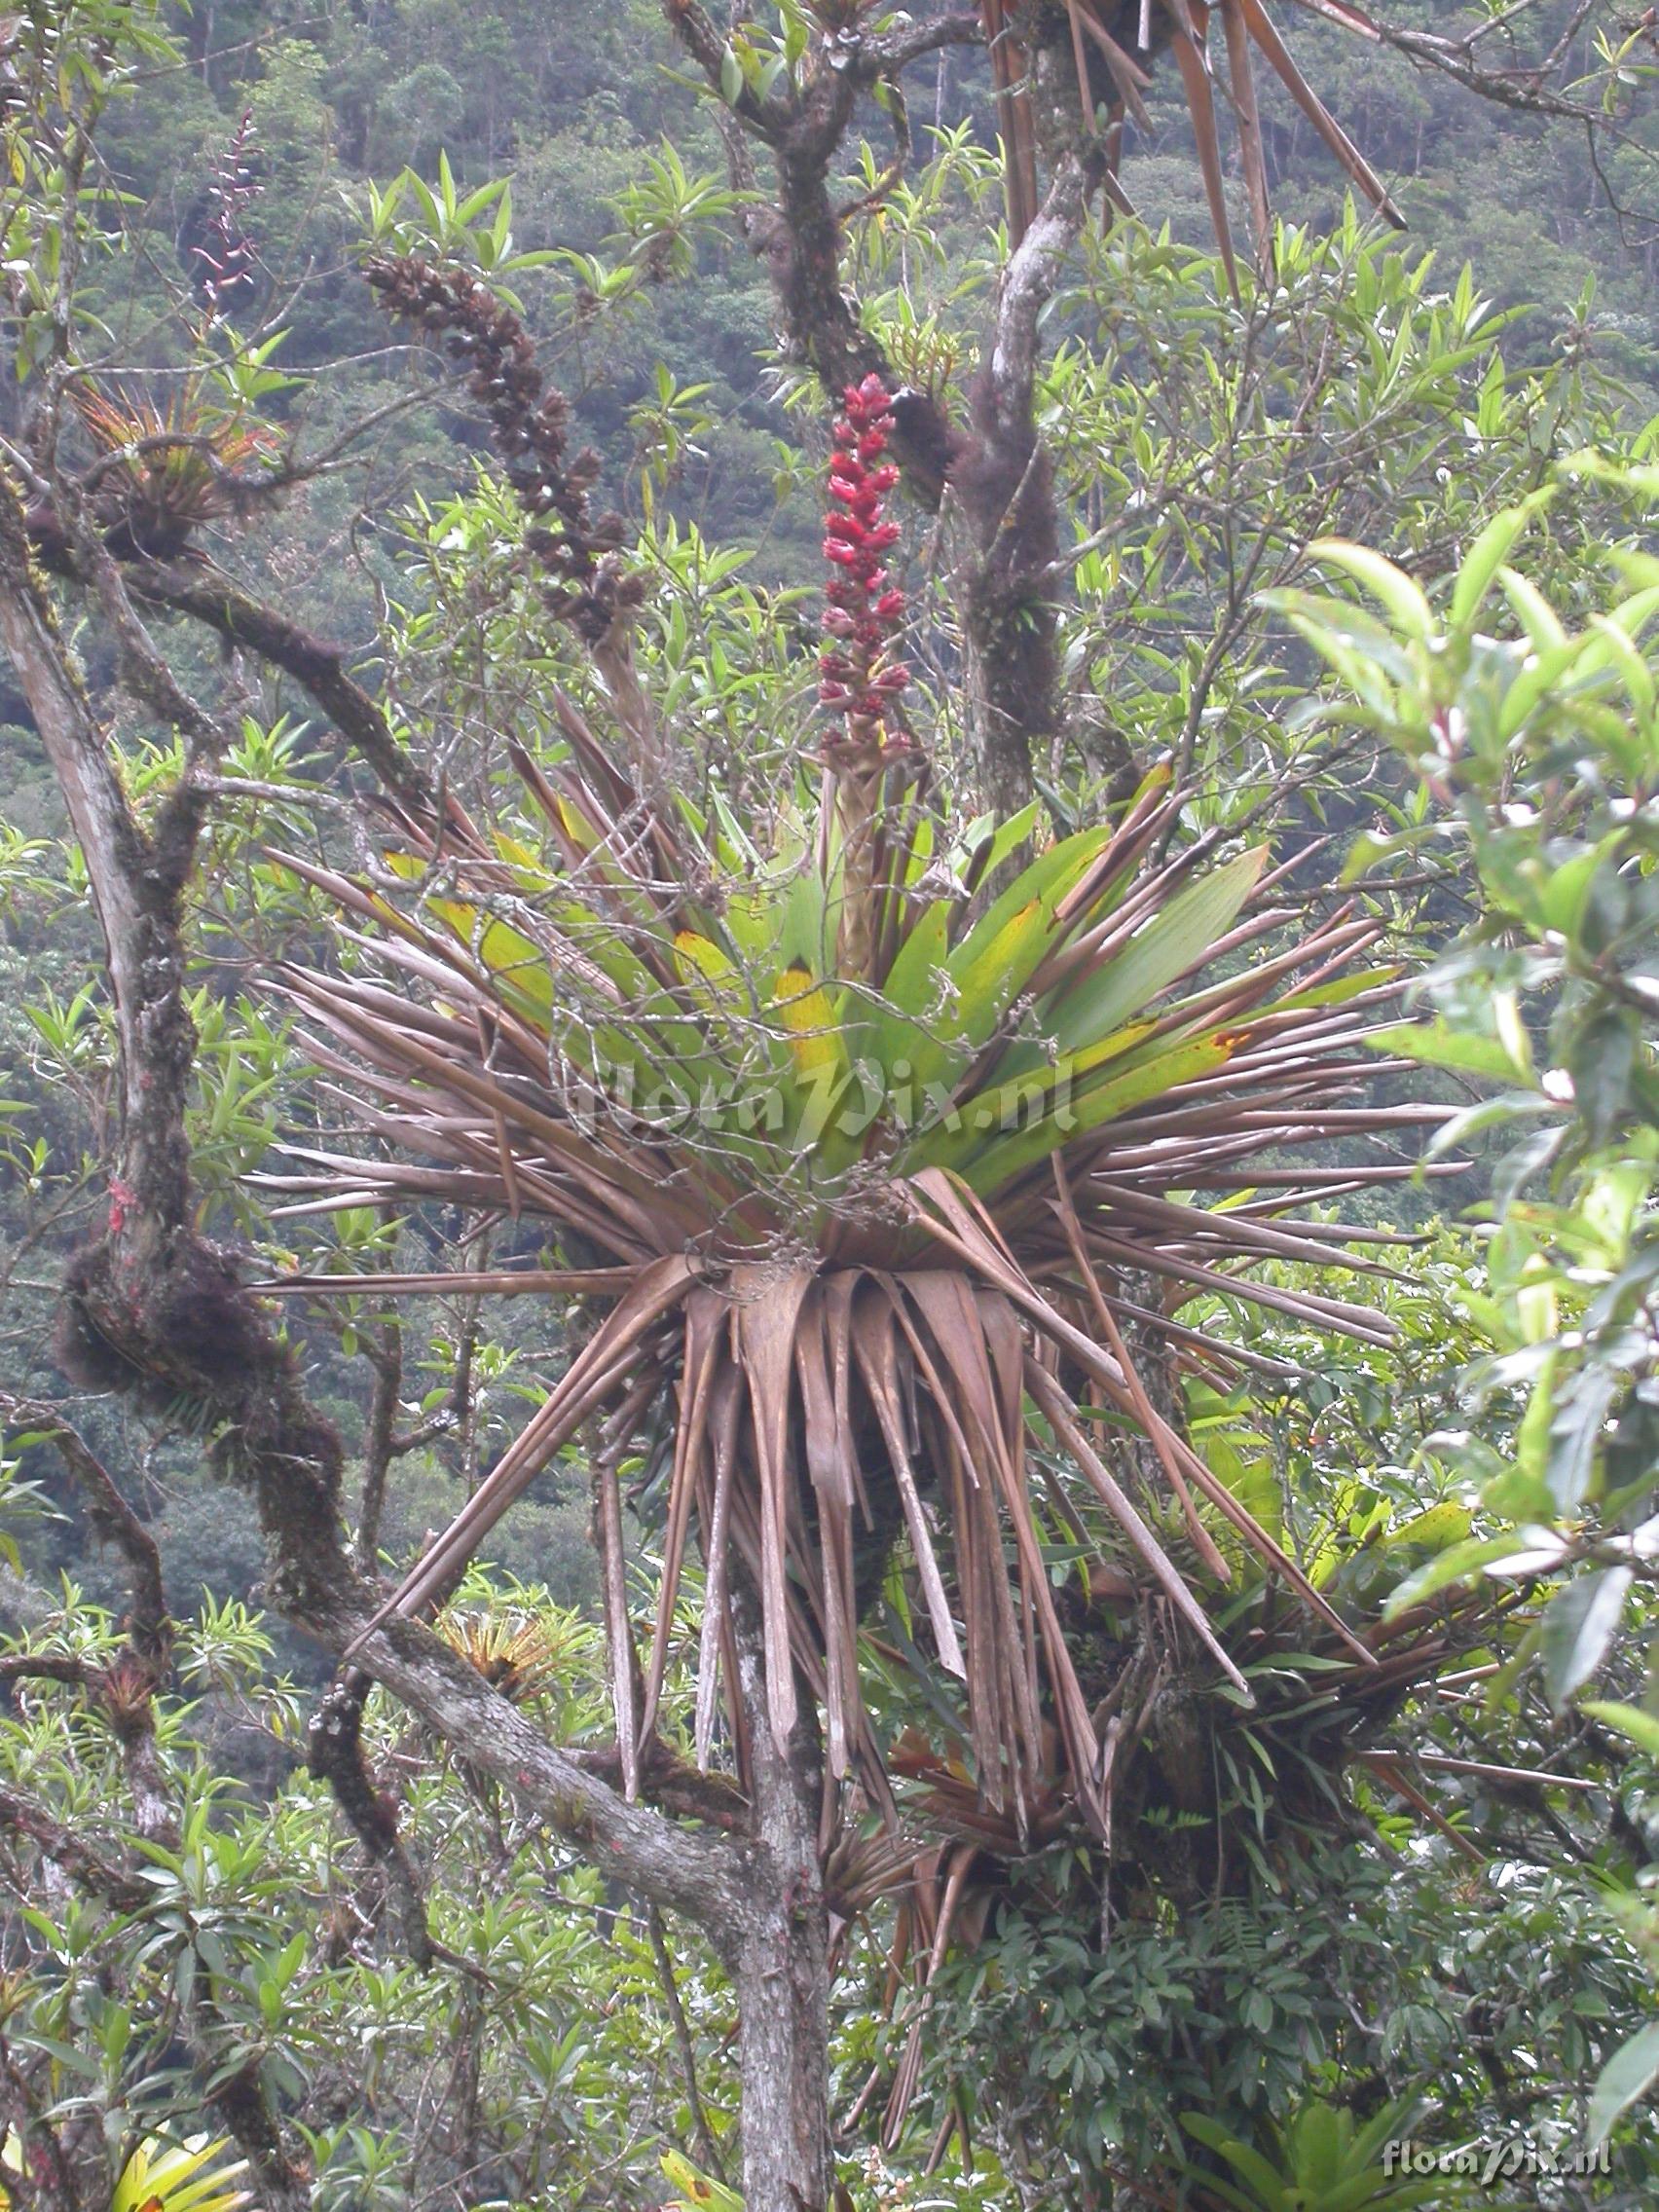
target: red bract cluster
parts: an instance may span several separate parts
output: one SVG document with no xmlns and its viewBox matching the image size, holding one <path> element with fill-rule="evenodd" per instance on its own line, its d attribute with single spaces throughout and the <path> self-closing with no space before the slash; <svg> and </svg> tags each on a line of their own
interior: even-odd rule
<svg viewBox="0 0 1659 2212">
<path fill-rule="evenodd" d="M 822 551 L 833 568 L 822 628 L 828 641 L 821 657 L 820 700 L 831 715 L 844 719 L 846 735 L 826 749 L 866 752 L 872 742 L 894 742 L 899 697 L 908 682 L 907 671 L 889 656 L 903 622 L 904 594 L 890 582 L 883 558 L 900 536 L 898 526 L 884 519 L 884 498 L 898 481 L 899 469 L 884 458 L 893 426 L 888 391 L 873 373 L 845 390 L 843 411 L 835 420 L 828 484 L 831 503 Z"/>
<path fill-rule="evenodd" d="M 244 216 L 262 189 L 254 173 L 253 110 L 245 109 L 205 193 L 186 258 L 193 281 L 204 307 L 217 318 L 250 298 L 258 289 L 256 249 L 245 229 Z M 180 246 L 190 238 L 192 226 L 188 221 Z"/>
</svg>

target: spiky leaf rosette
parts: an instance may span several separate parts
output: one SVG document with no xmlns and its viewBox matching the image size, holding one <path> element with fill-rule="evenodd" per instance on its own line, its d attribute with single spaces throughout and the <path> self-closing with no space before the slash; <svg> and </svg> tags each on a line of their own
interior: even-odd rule
<svg viewBox="0 0 1659 2212">
<path fill-rule="evenodd" d="M 677 1406 L 657 1617 L 640 1702 L 630 1701 L 614 1458 L 600 1466 L 622 1763 L 632 1777 L 660 1696 L 682 1567 L 694 1529 L 706 1574 L 695 1744 L 706 1761 L 729 1653 L 732 1561 L 760 1593 L 770 1721 L 787 1737 L 803 1690 L 824 1707 L 830 1773 L 884 1787 L 860 1686 L 854 1548 L 864 1528 L 903 1527 L 937 1659 L 964 1679 L 977 1784 L 992 1804 L 1035 1804 L 1051 1768 L 1051 1714 L 1079 1801 L 1100 1818 L 1095 1732 L 1060 1631 L 1042 1544 L 1046 1513 L 1081 1525 L 1052 1469 L 1057 1446 L 1113 1533 L 1224 1676 L 1244 1686 L 1161 1540 L 1112 1471 L 1094 1411 L 1147 1437 L 1197 1563 L 1225 1577 L 1220 1537 L 1249 1547 L 1343 1635 L 1328 1606 L 1158 1409 L 1127 1348 L 1150 1329 L 1214 1362 L 1220 1350 L 1132 1293 L 1150 1275 L 1180 1297 L 1214 1288 L 1376 1342 L 1388 1327 L 1366 1307 L 1256 1282 L 1242 1270 L 1266 1258 L 1376 1267 L 1344 1251 L 1362 1232 L 1294 1216 L 1302 1200 L 1410 1167 L 1263 1167 L 1331 1138 L 1391 1133 L 1436 1110 L 1374 1104 L 1363 1037 L 1389 977 L 1362 964 L 1377 927 L 1343 913 L 1298 938 L 1261 848 L 1225 857 L 1213 835 L 1164 851 L 1179 802 L 1155 776 L 1117 821 L 1055 842 L 980 913 L 973 890 L 1032 830 L 1026 816 L 960 850 L 917 808 L 883 830 L 870 976 L 848 981 L 835 969 L 842 858 L 833 828 L 786 813 L 762 851 L 724 808 L 656 813 L 623 781 L 567 700 L 568 759 L 551 769 L 515 755 L 540 831 L 487 832 L 459 817 L 437 841 L 412 822 L 379 887 L 290 861 L 363 928 L 352 938 L 387 977 L 289 975 L 363 1125 L 403 1157 L 373 1161 L 314 1153 L 297 1178 L 306 1207 L 433 1200 L 543 1219 L 592 1261 L 578 1270 L 477 1278 L 479 1287 L 572 1293 L 593 1309 L 596 1326 L 508 1453 L 396 1595 L 401 1609 L 425 1604 L 549 1459 L 603 1411 L 615 1443 L 670 1391 Z"/>
<path fill-rule="evenodd" d="M 111 2199 L 110 2212 L 235 2212 L 251 2201 L 248 2192 L 233 2185 L 246 2172 L 246 2160 L 224 2163 L 229 2142 L 198 2135 L 174 2146 L 158 2137 L 147 2138 L 135 2148 L 125 2164 Z"/>
<path fill-rule="evenodd" d="M 165 402 L 113 382 L 100 389 L 84 385 L 70 387 L 75 409 L 98 452 L 99 461 L 91 478 L 92 506 L 113 550 L 125 557 L 167 559 L 181 552 L 197 530 L 244 509 L 256 488 L 247 471 L 275 452 L 276 433 L 208 403 L 195 380 L 182 384 Z"/>
</svg>

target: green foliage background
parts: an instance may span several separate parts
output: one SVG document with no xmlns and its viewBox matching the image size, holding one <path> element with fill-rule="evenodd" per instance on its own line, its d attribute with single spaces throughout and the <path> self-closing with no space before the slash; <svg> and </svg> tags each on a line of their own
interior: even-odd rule
<svg viewBox="0 0 1659 2212">
<path fill-rule="evenodd" d="M 224 1 L 175 18 L 185 58 L 116 108 L 101 138 L 123 248 L 98 262 L 88 296 L 122 372 L 162 372 L 193 337 L 176 240 L 245 108 L 262 190 L 250 212 L 267 274 L 258 313 L 288 332 L 260 399 L 312 451 L 371 409 L 388 411 L 345 466 L 298 492 L 234 558 L 399 697 L 439 756 L 487 777 L 505 732 L 549 737 L 553 673 L 585 694 L 521 560 L 522 524 L 487 468 L 478 424 L 390 344 L 356 269 L 372 182 L 411 169 L 439 195 L 382 209 L 382 229 L 442 234 L 441 162 L 460 195 L 510 174 L 514 248 L 507 278 L 603 462 L 658 584 L 639 644 L 696 773 L 755 804 L 799 743 L 811 686 L 818 430 L 795 378 L 772 360 L 767 276 L 724 229 L 721 155 L 706 105 L 665 66 L 658 14 L 645 0 L 453 6 Z M 1042 765 L 1061 824 L 1088 818 L 1127 744 L 1198 774 L 1197 825 L 1241 827 L 1305 756 L 1296 811 L 1280 828 L 1308 845 L 1367 839 L 1397 878 L 1402 937 L 1442 948 L 1492 892 L 1465 868 L 1423 866 L 1436 849 L 1424 758 L 1399 730 L 1300 706 L 1319 667 L 1283 605 L 1269 619 L 1252 597 L 1322 528 L 1442 578 L 1490 516 L 1580 444 L 1641 443 L 1659 399 L 1659 235 L 1640 125 L 1593 157 L 1584 135 L 1475 104 L 1445 79 L 1316 23 L 1296 25 L 1309 69 L 1405 203 L 1406 240 L 1374 241 L 1348 217 L 1326 156 L 1282 102 L 1270 109 L 1286 240 L 1283 299 L 1257 304 L 1250 347 L 1218 280 L 1177 104 L 1132 152 L 1125 182 L 1166 234 L 1122 227 L 1058 304 L 1043 412 L 1082 539 L 1063 649 L 1082 673 L 1074 747 Z M 887 2157 L 861 2152 L 872 2199 L 986 2211 L 1051 2201 L 1055 2167 L 1080 2205 L 1183 2151 L 1180 2115 L 1198 2105 L 1249 2132 L 1320 2098 L 1358 2109 L 1429 2090 L 1438 2140 L 1518 2131 L 1566 2145 L 1607 2061 L 1651 2012 L 1654 1744 L 1574 1712 L 1511 1647 L 1470 1654 L 1505 1671 L 1472 1747 L 1456 1707 L 1413 1713 L 1418 1749 L 1516 1768 L 1550 1762 L 1590 1787 L 1521 1792 L 1486 1772 L 1444 1771 L 1446 1835 L 1358 1782 L 1360 1839 L 1280 1853 L 1263 1812 L 1263 1777 L 1225 1778 L 1225 1817 L 1259 1825 L 1249 1899 L 1174 1902 L 1150 1877 L 1138 1910 L 1106 1931 L 1088 1855 L 1059 1844 L 1012 1877 L 983 1941 L 954 1960 L 933 2002 L 940 2061 Z M 378 1712 L 377 1755 L 428 1860 L 439 1937 L 467 1968 L 423 1977 L 401 1964 L 372 1925 L 382 1902 L 298 1766 L 317 1655 L 238 1608 L 259 1603 L 257 1549 L 244 1502 L 200 1474 L 188 1411 L 162 1433 L 101 1401 L 78 1409 L 162 1545 L 174 1609 L 198 1615 L 167 1725 L 169 1774 L 188 1812 L 181 1848 L 156 1855 L 153 1909 L 95 1928 L 74 1903 L 48 1899 L 22 1994 L 27 2035 L 61 2058 L 64 2108 L 92 2113 L 115 2151 L 140 2123 L 200 2118 L 199 2083 L 170 2043 L 179 1975 L 213 1979 L 229 2063 L 251 2055 L 306 2118 L 325 2206 L 519 2201 L 646 2205 L 692 2120 L 646 1925 L 545 1839 Z M 1202 1413 L 1241 1484 L 1372 1610 L 1441 1558 L 1419 1517 L 1439 1507 L 1485 1540 L 1567 1508 L 1547 1487 L 1521 1499 L 1480 1488 L 1526 1449 L 1517 1283 L 1536 1252 L 1566 1268 L 1546 1219 L 1507 1223 L 1494 1283 L 1484 1253 L 1438 1226 L 1389 1295 L 1411 1356 L 1391 1365 L 1290 1325 L 1256 1336 L 1307 1378 Z M 54 1258 L 103 1203 L 107 1018 L 78 865 L 18 699 L 0 684 L 0 1226 L 7 1245 L 7 1387 L 50 1387 Z M 248 978 L 276 952 L 314 951 L 323 927 L 257 848 L 274 835 L 270 798 L 226 812 L 196 946 L 202 964 L 200 1136 L 205 1221 L 261 1245 L 261 1263 L 356 1264 L 391 1256 L 368 1217 L 271 1231 L 240 1181 L 307 1110 L 282 1017 Z M 995 209 L 978 57 L 940 65 L 937 159 L 858 236 L 868 311 L 917 377 L 966 366 Z M 559 1725 L 602 1733 L 597 1663 L 573 1609 L 595 1603 L 584 1471 L 573 1461 L 503 1525 L 491 1546 L 497 1602 L 564 1623 Z M 494 1318 L 477 1432 L 437 1438 L 399 1463 L 382 1539 L 404 1560 L 512 1435 L 564 1348 L 564 1315 Z M 11 1595 L 42 1648 L 112 1646 L 122 1598 L 74 1510 L 21 1513 Z M 4 1722 L 18 1777 L 120 1833 L 121 1784 L 104 1732 L 46 1692 Z M 233 773 L 270 793 L 284 833 L 324 814 L 345 776 L 316 749 L 297 700 L 252 682 Z M 1587 474 L 1557 503 L 1528 553 L 1567 620 L 1600 607 L 1594 553 L 1647 527 L 1627 491 Z M 840 2015 L 836 2084 L 851 2105 L 873 2064 L 892 2065 L 910 2026 L 874 2003 L 883 1931 L 852 1950 Z M 292 1323 L 319 1402 L 361 1439 L 360 1338 L 378 1317 Z M 690 2031 L 717 2136 L 730 2128 L 729 1999 L 707 1959 L 683 1963 Z M 408 1329 L 405 1413 L 439 1412 L 468 1315 L 421 1306 Z M 980 2164 L 920 2177 L 954 2099 L 966 2100 Z M 1634 1639 L 1604 1651 L 1608 1709 L 1642 1709 L 1644 1656 Z M 1622 2199 L 1641 2202 L 1659 2173 L 1649 2128 L 1619 2134 Z M 1445 1003 L 1473 1033 L 1486 966 L 1447 970 Z M 1472 1465 L 1461 1378 L 1486 1360 L 1491 1388 Z M 1315 354 L 1325 382 L 1317 420 L 1298 426 L 1294 401 Z M 1597 1120 L 1598 1144 L 1653 1112 L 1623 1095 Z M 15 1481 L 55 1488 L 50 1452 L 21 1444 Z M 168 638 L 204 688 L 228 679 L 197 641 Z M 1225 1304 L 1201 1315 L 1219 1333 L 1249 1325 Z M 1485 1178 L 1440 1188 L 1449 1216 Z M 1414 1226 L 1432 1214 L 1423 1193 L 1404 1201 Z"/>
</svg>

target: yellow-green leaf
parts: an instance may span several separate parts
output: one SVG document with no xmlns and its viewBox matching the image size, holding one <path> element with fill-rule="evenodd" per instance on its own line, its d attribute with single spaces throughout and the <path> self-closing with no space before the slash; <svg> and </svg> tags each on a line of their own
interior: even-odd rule
<svg viewBox="0 0 1659 2212">
<path fill-rule="evenodd" d="M 743 2212 L 744 2201 L 741 2195 L 700 2172 L 677 2151 L 665 2151 L 660 2156 L 661 2168 L 669 2183 L 679 2194 L 678 2202 L 684 2212 Z"/>
</svg>

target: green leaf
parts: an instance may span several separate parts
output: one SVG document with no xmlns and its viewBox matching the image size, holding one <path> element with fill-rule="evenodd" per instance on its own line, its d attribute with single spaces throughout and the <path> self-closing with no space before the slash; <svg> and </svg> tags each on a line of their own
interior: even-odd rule
<svg viewBox="0 0 1659 2212">
<path fill-rule="evenodd" d="M 1545 927 L 1558 932 L 1571 943 L 1577 938 L 1592 886 L 1604 860 L 1616 852 L 1623 841 L 1623 832 L 1616 830 L 1573 858 L 1546 870 L 1538 894 L 1538 913 Z"/>
<path fill-rule="evenodd" d="M 1292 2201 L 1280 2176 L 1260 2153 L 1228 2132 L 1223 2126 L 1200 2114 L 1189 2112 L 1181 2115 L 1182 2129 L 1208 2149 L 1224 2157 L 1248 2186 L 1264 2212 L 1290 2212 Z"/>
<path fill-rule="evenodd" d="M 679 2194 L 678 2203 L 687 2212 L 743 2212 L 743 2198 L 736 2193 L 701 2173 L 678 2152 L 666 2151 L 659 2156 L 663 2174 Z"/>
<path fill-rule="evenodd" d="M 987 881 L 993 877 L 1002 864 L 1032 832 L 1041 810 L 1041 801 L 1032 800 L 1006 821 L 986 829 L 981 825 L 992 820 L 988 817 L 970 827 L 969 837 L 976 862 L 980 862 L 982 848 L 988 843 L 979 867 L 979 880 Z"/>
<path fill-rule="evenodd" d="M 1376 672 L 1402 686 L 1416 686 L 1419 673 L 1391 631 L 1361 608 L 1331 598 L 1285 589 L 1275 589 L 1260 594 L 1262 605 L 1285 614 L 1293 625 L 1359 693 L 1360 699 L 1375 706 L 1377 697 Z"/>
<path fill-rule="evenodd" d="M 1458 571 L 1449 607 L 1450 624 L 1459 629 L 1469 623 L 1484 602 L 1499 569 L 1533 517 L 1554 495 L 1548 488 L 1532 495 L 1520 505 L 1497 514 L 1477 536 Z"/>
<path fill-rule="evenodd" d="M 968 977 L 982 968 L 986 951 L 1001 939 L 1011 922 L 1035 903 L 1051 917 L 1056 907 L 1111 839 L 1110 825 L 1099 825 L 1063 838 L 1038 857 L 1000 894 L 953 950 L 948 964 L 954 977 L 966 987 Z"/>
<path fill-rule="evenodd" d="M 1431 1024 L 1398 1024 L 1370 1034 L 1364 1041 L 1369 1048 L 1391 1056 L 1401 1056 L 1505 1084 L 1525 1079 L 1530 1072 L 1518 1066 L 1500 1041 L 1452 1026 L 1444 1017 L 1438 1017 Z"/>
<path fill-rule="evenodd" d="M 1542 1619 L 1541 1648 L 1546 1690 L 1558 1714 L 1598 1670 L 1620 1624 L 1633 1574 L 1629 1567 L 1615 1567 L 1577 1577 L 1555 1595 Z"/>
<path fill-rule="evenodd" d="M 1051 1068 L 1029 1070 L 995 1082 L 965 1099 L 959 1109 L 964 1127 L 955 1133 L 956 1143 L 929 1147 L 929 1162 L 952 1167 L 983 1146 L 990 1132 L 1011 1130 L 1032 1124 L 1052 1110 L 1055 1097 L 1063 1097 L 1082 1077 L 1129 1052 L 1149 1036 L 1156 1025 L 1151 1019 L 1131 1023 L 1085 1052 L 1060 1056 Z"/>
<path fill-rule="evenodd" d="M 1454 1501 L 1448 1500 L 1419 1512 L 1387 1533 L 1382 1540 L 1388 1547 L 1410 1545 L 1420 1546 L 1439 1553 L 1456 1543 L 1468 1541 L 1470 1533 L 1470 1516 L 1467 1508 Z"/>
<path fill-rule="evenodd" d="M 1522 1531 L 1472 1539 L 1451 1546 L 1404 1580 L 1391 1594 L 1384 1607 L 1384 1618 L 1392 1619 L 1407 1609 L 1508 1557 L 1523 1555 L 1529 1548 L 1527 1539 L 1534 1531 Z M 1548 1530 L 1535 1531 L 1548 1544 L 1560 1551 L 1559 1541 Z"/>
<path fill-rule="evenodd" d="M 1398 626 L 1419 644 L 1429 644 L 1436 632 L 1430 605 L 1421 590 L 1406 573 L 1372 549 L 1340 539 L 1315 540 L 1308 549 L 1308 559 L 1343 569 L 1362 584 L 1383 605 Z"/>
<path fill-rule="evenodd" d="M 1588 1700 L 1582 1702 L 1578 1709 L 1592 1718 L 1625 1736 L 1649 1757 L 1659 1761 L 1659 1716 L 1628 1704 L 1612 1701 Z"/>
<path fill-rule="evenodd" d="M 1650 2023 L 1615 2053 L 1599 2078 L 1592 2099 L 1588 2119 L 1588 2140 L 1590 2149 L 1600 2148 L 1625 2111 L 1650 2090 L 1659 2077 L 1659 2022 Z"/>
<path fill-rule="evenodd" d="M 1545 1476 L 1558 1514 L 1565 1517 L 1577 1513 L 1596 1486 L 1598 1453 L 1603 1443 L 1606 1419 L 1618 1389 L 1617 1377 L 1605 1368 L 1599 1367 L 1578 1372 L 1572 1379 L 1569 1396 L 1566 1388 L 1555 1394 L 1548 1434 Z"/>
<path fill-rule="evenodd" d="M 948 1026 L 954 1017 L 947 1008 L 932 1018 L 948 945 L 949 903 L 944 900 L 935 901 L 915 922 L 889 972 L 882 998 L 870 1016 L 870 1049 L 889 1077 L 903 1071 L 905 1080 L 914 1074 L 916 1061 L 933 1044 L 936 1030 Z"/>
<path fill-rule="evenodd" d="M 1268 856 L 1266 845 L 1237 856 L 1178 895 L 1105 964 L 1063 992 L 1048 1015 L 1061 1052 L 1082 1051 L 1119 1028 L 1128 1017 L 1140 1014 L 1161 991 L 1197 964 L 1209 946 L 1228 933 L 1258 880 Z"/>
<path fill-rule="evenodd" d="M 122 2172 L 110 2201 L 110 2212 L 148 2212 L 158 2206 L 162 2212 L 232 2212 L 249 2202 L 246 2193 L 231 2185 L 246 2171 L 246 2161 L 221 2162 L 232 2147 L 228 2141 L 196 2136 L 175 2147 L 157 2137 L 147 2138 L 133 2151 Z"/>
<path fill-rule="evenodd" d="M 1534 650 L 1540 654 L 1559 652 L 1577 640 L 1571 642 L 1555 611 L 1530 580 L 1511 568 L 1500 566 L 1497 573 L 1512 609 L 1527 631 Z"/>
<path fill-rule="evenodd" d="M 1055 909 L 1110 839 L 1110 826 L 1099 826 L 1062 840 L 1025 868 L 953 949 L 944 952 L 952 907 L 939 901 L 914 927 L 889 974 L 886 994 L 898 1016 L 878 1015 L 873 1025 L 878 1054 L 890 1072 L 901 1055 L 910 1060 L 910 1078 L 918 1087 L 954 1082 L 967 1066 L 971 1052 L 985 1044 L 1054 940 Z M 928 1018 L 930 1004 L 939 995 L 940 966 L 955 991 L 935 1019 Z"/>
</svg>

